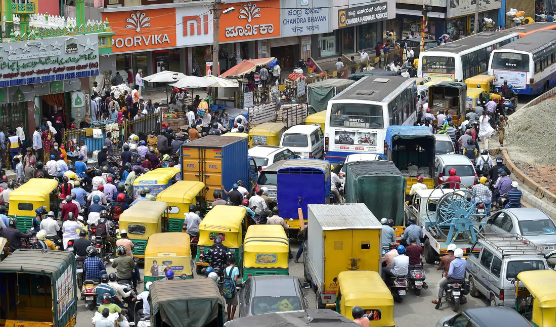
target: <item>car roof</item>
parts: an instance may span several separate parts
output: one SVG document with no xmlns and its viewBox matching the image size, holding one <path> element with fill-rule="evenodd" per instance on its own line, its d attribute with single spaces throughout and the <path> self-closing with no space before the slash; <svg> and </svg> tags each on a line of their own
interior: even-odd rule
<svg viewBox="0 0 556 327">
<path fill-rule="evenodd" d="M 314 124 L 310 125 L 296 125 L 291 127 L 284 132 L 284 134 L 289 133 L 310 133 L 319 128 L 319 125 L 317 124 Z"/>
<path fill-rule="evenodd" d="M 451 141 L 451 139 L 449 135 L 445 134 L 434 134 L 436 140 L 449 141 Z"/>
<path fill-rule="evenodd" d="M 472 164 L 468 157 L 464 155 L 454 154 L 447 154 L 443 155 L 437 155 L 436 157 L 442 161 L 447 165 L 472 165 Z"/>
<path fill-rule="evenodd" d="M 527 320 L 513 309 L 496 306 L 494 307 L 484 307 L 468 309 L 464 311 L 464 314 L 471 318 L 474 322 L 479 323 L 479 327 L 501 326 L 524 327 L 531 327 Z"/>
<path fill-rule="evenodd" d="M 257 157 L 260 156 L 267 156 L 282 149 L 284 149 L 278 146 L 257 146 L 253 147 L 248 150 L 248 155 Z"/>
<path fill-rule="evenodd" d="M 519 220 L 528 221 L 533 220 L 550 219 L 550 217 L 548 216 L 542 211 L 536 208 L 513 208 L 503 210 L 515 216 Z"/>
<path fill-rule="evenodd" d="M 254 297 L 261 296 L 271 296 L 275 297 L 282 296 L 300 296 L 297 286 L 298 281 L 296 276 L 255 276 L 255 277 L 251 277 L 252 281 L 252 293 Z"/>
</svg>

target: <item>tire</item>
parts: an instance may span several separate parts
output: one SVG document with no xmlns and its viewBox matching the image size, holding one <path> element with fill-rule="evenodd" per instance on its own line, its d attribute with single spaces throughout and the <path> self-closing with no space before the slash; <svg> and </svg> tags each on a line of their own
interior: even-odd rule
<svg viewBox="0 0 556 327">
<path fill-rule="evenodd" d="M 425 261 L 429 264 L 435 264 L 436 254 L 432 248 L 430 244 L 430 240 L 428 239 L 426 239 L 424 244 L 425 248 L 424 249 L 424 253 Z"/>
<path fill-rule="evenodd" d="M 451 303 L 452 310 L 455 312 L 458 312 L 459 310 L 460 302 L 460 298 L 456 298 L 458 299 L 453 299 L 453 301 Z"/>
<path fill-rule="evenodd" d="M 197 275 L 198 275 L 202 274 L 202 270 L 203 266 L 197 265 L 196 266 L 196 271 Z"/>
<path fill-rule="evenodd" d="M 487 306 L 498 306 L 496 305 L 495 296 L 493 295 L 491 295 L 489 300 L 487 304 Z"/>
<path fill-rule="evenodd" d="M 477 288 L 476 287 L 475 283 L 474 278 L 470 276 L 469 278 L 470 288 L 470 292 L 469 294 L 473 297 L 479 297 L 479 292 Z"/>
<path fill-rule="evenodd" d="M 397 303 L 402 303 L 403 301 L 403 297 L 402 297 L 398 294 L 394 296 L 394 301 Z"/>
<path fill-rule="evenodd" d="M 421 292 L 421 289 L 417 288 L 415 288 L 415 294 L 416 296 L 420 296 Z"/>
</svg>

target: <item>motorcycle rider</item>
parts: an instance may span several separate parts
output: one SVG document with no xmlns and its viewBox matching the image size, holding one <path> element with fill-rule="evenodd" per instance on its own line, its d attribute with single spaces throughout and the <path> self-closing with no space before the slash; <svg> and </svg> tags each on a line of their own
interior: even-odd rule
<svg viewBox="0 0 556 327">
<path fill-rule="evenodd" d="M 74 182 L 75 188 L 71 190 L 72 195 L 75 194 L 75 199 L 79 204 L 82 207 L 86 206 L 87 202 L 87 196 L 90 194 L 82 188 L 81 185 L 80 181 L 76 181 Z"/>
<path fill-rule="evenodd" d="M 125 186 L 126 192 L 129 197 L 129 198 L 133 198 L 133 185 L 135 180 L 141 173 L 141 168 L 137 167 L 133 169 L 133 171 L 129 173 L 125 181 Z"/>
<path fill-rule="evenodd" d="M 386 247 L 390 245 L 391 243 L 395 243 L 396 241 L 396 237 L 394 229 L 390 226 L 388 224 L 388 219 L 386 218 L 382 218 L 381 221 L 382 226 L 382 230 L 381 239 L 382 247 Z"/>
<path fill-rule="evenodd" d="M 134 258 L 133 254 L 134 246 L 133 242 L 128 238 L 127 231 L 124 229 L 120 231 L 120 239 L 116 242 L 116 246 L 124 246 L 126 250 L 126 255 L 132 258 Z M 135 279 L 135 283 L 139 283 L 140 281 L 140 275 L 139 268 L 136 264 L 135 267 L 133 277 Z"/>
<path fill-rule="evenodd" d="M 22 233 L 16 228 L 17 224 L 17 220 L 14 218 L 9 218 L 9 222 L 7 227 L 2 230 L 3 234 L 2 235 L 9 243 L 10 252 L 14 251 L 21 248 L 21 238 L 28 238 L 32 236 L 32 233 Z"/>
<path fill-rule="evenodd" d="M 512 173 L 511 172 L 503 163 L 503 158 L 501 157 L 497 157 L 496 160 L 496 165 L 491 168 L 489 172 L 489 176 L 491 181 L 495 181 L 498 179 L 498 175 L 499 169 L 503 169 L 506 173 L 508 176 Z"/>
<path fill-rule="evenodd" d="M 413 238 L 416 240 L 416 244 L 421 245 L 421 244 L 420 240 L 424 237 L 423 230 L 420 226 L 416 225 L 416 220 L 413 216 L 408 219 L 409 226 L 405 228 L 405 230 L 402 236 L 402 242 L 403 240 L 406 245 L 408 239 Z"/>
<path fill-rule="evenodd" d="M 46 237 L 50 239 L 54 239 L 56 243 L 60 243 L 60 239 L 58 235 L 59 230 L 60 232 L 60 227 L 55 219 L 54 215 L 55 214 L 51 211 L 47 214 L 46 219 L 42 220 L 40 225 L 41 229 L 41 230 L 45 230 L 46 234 Z"/>
<path fill-rule="evenodd" d="M 447 254 L 442 257 L 439 263 L 437 270 L 443 270 L 444 268 L 444 276 L 448 276 L 449 269 L 450 267 L 450 263 L 455 259 L 454 252 L 457 248 L 455 244 L 453 243 L 448 245 L 447 250 Z M 446 278 L 447 277 L 443 277 L 441 281 L 445 280 Z"/>
<path fill-rule="evenodd" d="M 213 122 L 211 125 L 211 129 L 210 127 L 208 134 L 211 135 L 215 135 L 220 136 L 221 134 L 221 132 L 219 128 L 218 129 L 218 124 L 217 122 Z"/>
<path fill-rule="evenodd" d="M 439 286 L 438 299 L 432 301 L 433 304 L 436 304 L 435 309 L 439 309 L 441 306 L 441 302 L 444 291 L 448 284 L 459 282 L 464 282 L 466 269 L 466 261 L 463 257 L 463 250 L 459 248 L 454 250 L 454 255 L 455 259 L 450 262 L 450 266 L 448 272 L 446 276 L 446 280 L 442 281 Z"/>
<path fill-rule="evenodd" d="M 500 169 L 499 174 L 500 177 L 496 180 L 496 182 L 494 186 L 495 190 L 494 189 L 493 200 L 496 204 L 498 200 L 501 195 L 504 195 L 510 191 L 512 187 L 512 180 L 508 177 L 506 172 L 502 169 Z"/>
<path fill-rule="evenodd" d="M 222 240 L 219 236 L 214 239 L 214 244 L 207 253 L 207 258 L 210 258 L 210 266 L 216 270 L 217 268 L 221 271 L 228 258 L 228 249 L 222 244 Z"/>
<path fill-rule="evenodd" d="M 92 197 L 92 203 L 89 208 L 89 214 L 92 213 L 101 213 L 99 212 L 106 209 L 103 205 L 99 204 L 100 200 L 100 196 L 96 195 Z"/>
<path fill-rule="evenodd" d="M 123 285 L 122 285 L 117 282 L 117 278 L 116 273 L 110 273 L 109 276 L 109 280 L 108 285 L 114 290 L 116 294 L 115 298 L 122 302 L 125 300 L 123 299 L 130 297 L 131 294 L 132 296 L 132 290 L 125 292 L 124 289 Z"/>
<path fill-rule="evenodd" d="M 257 216 L 261 216 L 267 208 L 266 201 L 261 197 L 262 193 L 262 189 L 259 189 L 255 192 L 257 193 L 250 198 L 249 199 L 249 206 L 250 208 L 254 208 L 255 213 Z"/>
<path fill-rule="evenodd" d="M 104 194 L 104 185 L 98 185 L 97 189 L 92 191 L 92 192 L 88 195 L 87 200 L 90 204 L 93 197 L 98 196 L 100 200 L 99 203 L 100 204 L 104 206 L 107 205 L 107 200 L 105 195 Z"/>
<path fill-rule="evenodd" d="M 99 280 L 103 274 L 106 274 L 106 267 L 102 260 L 97 257 L 97 250 L 94 246 L 89 246 L 86 251 L 88 256 L 85 260 L 83 264 L 85 279 Z M 101 296 L 98 293 L 97 295 Z"/>
<path fill-rule="evenodd" d="M 242 193 L 238 190 L 239 186 L 238 184 L 234 183 L 231 191 L 227 192 L 224 188 L 224 186 L 221 187 L 222 191 L 227 195 L 232 205 L 238 206 L 242 204 L 243 197 Z"/>
<path fill-rule="evenodd" d="M 103 317 L 104 315 L 103 311 L 106 310 L 111 314 L 118 313 L 119 315 L 118 319 L 120 327 L 129 326 L 125 317 L 121 314 L 125 314 L 129 311 L 121 307 L 117 304 L 113 303 L 115 297 L 109 292 L 104 292 L 102 297 L 98 296 L 97 299 L 97 304 L 100 298 L 101 304 L 98 308 L 98 312 L 103 313 Z M 120 320 L 124 318 L 124 321 Z M 125 324 L 123 323 L 125 320 Z"/>
<path fill-rule="evenodd" d="M 365 316 L 364 318 L 364 311 L 361 307 L 357 306 L 354 306 L 352 310 L 352 317 L 354 318 L 354 322 L 359 325 L 363 327 L 370 327 L 370 319 Z"/>
<path fill-rule="evenodd" d="M 68 241 L 70 240 L 74 240 L 78 239 L 79 235 L 79 232 L 82 228 L 81 224 L 77 221 L 77 215 L 74 216 L 73 212 L 69 212 L 67 216 L 67 221 L 64 222 L 62 226 L 63 238 L 63 243 L 64 249 L 68 250 L 67 249 Z"/>
<path fill-rule="evenodd" d="M 447 184 L 448 188 L 455 189 L 459 189 L 461 186 L 461 179 L 458 175 L 457 177 L 457 171 L 455 168 L 451 168 L 450 170 L 449 168 L 449 177 L 446 179 L 444 183 Z"/>
<path fill-rule="evenodd" d="M 146 197 L 150 190 L 146 187 L 142 188 L 141 188 L 136 192 L 138 193 L 138 197 L 129 205 L 132 206 L 138 202 L 141 201 L 146 201 L 150 200 Z"/>
<path fill-rule="evenodd" d="M 86 238 L 87 236 L 87 231 L 83 229 L 82 228 L 79 232 L 79 238 L 74 241 L 74 246 L 73 246 L 75 254 L 82 257 L 87 256 L 87 249 L 90 245 L 91 247 L 91 242 Z"/>
<path fill-rule="evenodd" d="M 46 233 L 43 229 L 36 234 L 37 241 L 38 239 L 40 243 L 44 243 L 42 247 L 42 249 L 46 250 L 50 249 L 51 250 L 57 250 L 60 248 L 54 244 L 55 243 L 50 240 L 46 239 Z"/>
<path fill-rule="evenodd" d="M 487 217 L 489 217 L 492 203 L 492 193 L 488 187 L 484 184 L 487 182 L 487 178 L 483 176 L 479 179 L 479 183 L 473 186 L 472 189 L 479 199 L 474 200 L 479 201 L 483 203 L 485 207 L 486 218 Z"/>
<path fill-rule="evenodd" d="M 117 257 L 113 260 L 112 267 L 116 269 L 116 276 L 118 280 L 128 280 L 132 281 L 135 289 L 137 285 L 133 277 L 133 274 L 136 264 L 133 258 L 126 255 L 126 250 L 125 246 L 120 245 L 117 249 Z"/>
<path fill-rule="evenodd" d="M 410 246 L 409 246 L 405 249 L 406 253 L 406 254 L 409 258 L 409 265 L 417 265 L 421 264 L 421 257 L 423 253 L 423 247 L 419 245 L 416 244 L 417 240 L 414 238 L 410 238 L 409 240 Z"/>
<path fill-rule="evenodd" d="M 423 176 L 419 175 L 417 178 L 417 183 L 413 184 L 410 190 L 409 194 L 410 196 L 414 195 L 417 191 L 421 190 L 425 190 L 429 188 L 428 187 L 427 185 L 423 183 L 424 179 Z"/>
<path fill-rule="evenodd" d="M 143 302 L 143 308 L 138 311 L 138 314 L 139 318 L 145 317 L 149 317 L 150 315 L 150 305 L 148 300 L 150 295 L 150 287 L 152 286 L 152 282 L 148 281 L 145 285 L 145 289 L 147 289 L 141 293 L 137 296 L 137 300 L 142 300 Z"/>
<path fill-rule="evenodd" d="M 114 298 L 116 294 L 114 289 L 108 285 L 109 280 L 108 276 L 105 271 L 101 276 L 100 279 L 100 284 L 98 284 L 95 288 L 95 289 L 97 296 L 97 305 L 101 306 L 102 305 L 102 301 L 104 297 L 104 294 L 109 294 L 112 300 Z"/>
<path fill-rule="evenodd" d="M 513 87 L 512 85 L 508 85 L 507 89 L 503 91 L 503 96 L 506 100 L 510 100 L 512 103 L 514 108 L 516 108 L 516 95 L 514 91 L 513 92 Z"/>
<path fill-rule="evenodd" d="M 399 245 L 397 248 L 398 255 L 393 258 L 392 261 L 391 267 L 383 267 L 384 277 L 385 280 L 391 277 L 398 277 L 407 276 L 408 272 L 409 264 L 409 257 L 405 255 L 405 248 L 403 245 Z"/>
<path fill-rule="evenodd" d="M 522 192 L 517 188 L 518 186 L 518 182 L 514 180 L 511 184 L 512 188 L 511 190 L 507 192 L 508 202 L 505 207 L 506 209 L 509 208 L 521 208 L 521 204 Z"/>
<path fill-rule="evenodd" d="M 336 173 L 332 169 L 331 172 L 331 191 L 335 196 L 338 202 L 339 203 L 343 203 L 344 199 L 342 197 L 339 192 L 339 188 L 341 188 L 342 184 L 340 179 Z"/>
<path fill-rule="evenodd" d="M 127 209 L 129 208 L 129 206 L 126 202 L 126 194 L 124 193 L 119 193 L 116 200 L 117 200 L 112 206 L 112 215 L 114 220 L 119 220 L 120 215 Z"/>
<path fill-rule="evenodd" d="M 227 203 L 226 201 L 222 199 L 222 195 L 220 191 L 215 190 L 213 194 L 214 199 L 215 199 L 212 204 L 212 207 L 214 207 L 218 205 L 226 205 Z"/>
<path fill-rule="evenodd" d="M 478 151 L 475 144 L 474 143 L 472 138 L 471 138 L 467 140 L 467 144 L 464 145 L 463 148 L 462 154 L 468 157 L 472 163 L 475 163 L 475 160 L 478 154 Z"/>
<path fill-rule="evenodd" d="M 107 201 L 113 202 L 116 199 L 115 194 L 117 191 L 117 189 L 113 182 L 113 178 L 112 176 L 108 176 L 107 178 L 107 182 L 104 186 L 103 192 Z"/>
<path fill-rule="evenodd" d="M 35 208 L 36 216 L 32 221 L 32 225 L 34 232 L 39 232 L 40 230 L 40 224 L 43 219 L 44 219 L 44 215 L 46 214 L 46 208 L 47 207 L 43 206 L 36 209 Z M 5 211 L 5 207 L 1 206 L 0 208 L 0 213 L 1 221 L 0 226 L 3 228 L 7 226 L 8 226 L 9 222 L 7 216 L 5 216 Z M 4 208 L 4 212 L 1 212 L 1 208 L 3 207 Z"/>
<path fill-rule="evenodd" d="M 476 165 L 478 172 L 482 173 L 483 176 L 488 176 L 491 167 L 493 167 L 493 162 L 489 155 L 489 153 L 487 149 L 483 149 L 481 154 L 478 158 L 476 162 Z"/>
<path fill-rule="evenodd" d="M 69 219 L 68 217 L 69 213 L 72 213 L 74 217 L 77 217 L 79 213 L 79 209 L 78 209 L 77 205 L 72 202 L 72 196 L 68 194 L 65 198 L 66 202 L 62 207 L 61 212 L 62 219 L 65 221 Z"/>
<path fill-rule="evenodd" d="M 102 173 L 101 171 L 97 169 L 95 172 L 95 176 L 92 179 L 92 191 L 96 191 L 100 185 L 104 185 L 106 182 L 104 178 L 102 177 Z"/>
<path fill-rule="evenodd" d="M 196 205 L 192 204 L 189 207 L 189 212 L 184 214 L 185 216 L 184 222 L 183 225 L 183 230 L 192 237 L 196 237 L 199 236 L 199 224 L 200 224 L 202 220 L 201 219 L 197 213 L 197 209 Z"/>
</svg>

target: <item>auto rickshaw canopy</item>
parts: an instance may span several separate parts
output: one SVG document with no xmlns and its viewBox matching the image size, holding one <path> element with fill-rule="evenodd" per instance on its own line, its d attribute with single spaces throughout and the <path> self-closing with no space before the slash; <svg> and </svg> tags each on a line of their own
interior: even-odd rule
<svg viewBox="0 0 556 327">
<path fill-rule="evenodd" d="M 245 133 L 235 132 L 229 132 L 231 133 L 226 133 L 225 136 L 238 137 L 248 138 L 249 134 Z"/>
<path fill-rule="evenodd" d="M 157 201 L 163 201 L 169 203 L 181 203 L 196 204 L 196 196 L 204 189 L 205 185 L 203 182 L 195 181 L 178 181 L 173 185 L 161 192 L 157 196 Z"/>
<path fill-rule="evenodd" d="M 355 306 L 366 307 L 372 306 L 379 307 L 394 307 L 394 301 L 391 293 L 379 274 L 373 271 L 343 271 L 338 274 L 338 284 L 339 284 L 342 297 L 345 301 L 346 305 L 351 307 Z"/>
<path fill-rule="evenodd" d="M 518 274 L 517 277 L 518 281 L 524 285 L 535 299 L 535 307 L 537 304 L 539 308 L 549 308 L 556 309 L 556 271 L 552 270 L 534 270 L 530 271 L 525 271 Z M 516 288 L 519 287 L 517 283 Z M 550 325 L 554 327 L 554 324 Z"/>
<path fill-rule="evenodd" d="M 145 256 L 157 256 L 161 253 L 175 253 L 176 256 L 186 256 L 190 255 L 190 238 L 189 234 L 185 233 L 177 232 L 169 232 L 165 233 L 157 233 L 150 235 L 148 243 L 145 252 Z"/>
<path fill-rule="evenodd" d="M 289 242 L 283 227 L 279 225 L 253 225 L 248 228 L 244 241 L 244 266 L 254 268 L 279 268 L 288 269 Z"/>
<path fill-rule="evenodd" d="M 285 129 L 285 124 L 281 122 L 268 122 L 261 124 L 254 127 L 249 130 L 249 134 L 251 135 L 268 136 L 275 136 L 281 132 Z"/>
<path fill-rule="evenodd" d="M 467 85 L 468 89 L 479 88 L 479 86 L 484 90 L 488 92 L 490 88 L 490 84 L 495 78 L 495 76 L 483 74 L 479 75 L 477 75 L 469 78 L 464 81 Z M 488 87 L 485 89 L 483 86 L 488 84 Z"/>
<path fill-rule="evenodd" d="M 198 245 L 207 245 L 211 246 L 218 234 L 223 234 L 223 244 L 230 248 L 240 248 L 242 241 L 242 221 L 246 214 L 246 208 L 239 206 L 232 206 L 218 205 L 209 211 L 199 226 L 200 233 Z"/>
<path fill-rule="evenodd" d="M 138 201 L 138 202 L 124 211 L 120 216 L 119 222 L 125 222 L 150 223 L 154 223 L 158 224 L 161 216 L 165 213 L 168 206 L 166 202 L 160 201 Z"/>
<path fill-rule="evenodd" d="M 166 185 L 174 176 L 180 172 L 180 168 L 174 167 L 167 168 L 158 168 L 150 171 L 136 178 L 133 185 L 135 186 L 142 185 L 146 186 L 153 185 Z"/>
<path fill-rule="evenodd" d="M 57 180 L 51 179 L 37 178 L 33 178 L 16 189 L 11 192 L 9 197 L 10 203 L 11 201 L 18 202 L 50 202 L 50 193 L 57 188 L 58 184 Z"/>
</svg>

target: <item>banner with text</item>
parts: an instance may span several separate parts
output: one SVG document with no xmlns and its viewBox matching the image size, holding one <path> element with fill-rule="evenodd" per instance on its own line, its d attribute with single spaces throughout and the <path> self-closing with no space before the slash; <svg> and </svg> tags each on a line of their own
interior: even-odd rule
<svg viewBox="0 0 556 327">
<path fill-rule="evenodd" d="M 332 6 L 332 0 L 282 0 L 281 19 L 281 36 L 284 37 L 317 34 L 332 32 L 330 28 L 331 16 L 330 9 Z"/>
<path fill-rule="evenodd" d="M 362 6 L 360 6 L 344 9 L 338 11 L 338 20 L 339 28 L 344 28 L 364 24 L 387 20 L 388 16 L 387 3 L 385 2 L 381 2 Z"/>
</svg>

